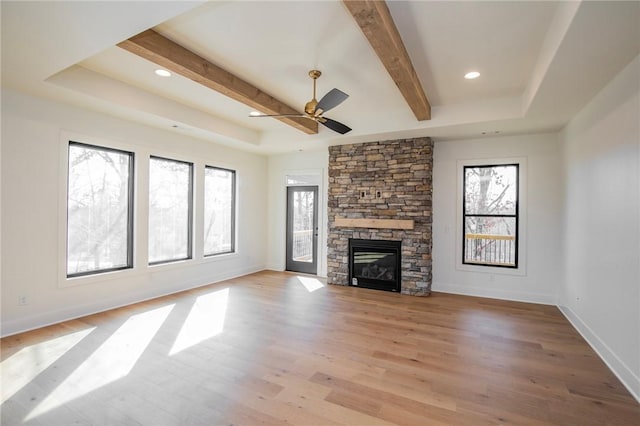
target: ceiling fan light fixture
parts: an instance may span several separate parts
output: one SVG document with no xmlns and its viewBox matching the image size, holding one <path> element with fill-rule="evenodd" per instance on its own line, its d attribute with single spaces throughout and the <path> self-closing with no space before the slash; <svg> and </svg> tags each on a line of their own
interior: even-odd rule
<svg viewBox="0 0 640 426">
<path fill-rule="evenodd" d="M 321 124 L 337 133 L 344 134 L 352 130 L 352 129 L 344 124 L 323 116 L 325 112 L 337 106 L 350 96 L 336 88 L 333 89 L 326 94 L 318 101 L 316 98 L 316 80 L 323 74 L 318 70 L 312 70 L 308 73 L 313 81 L 313 98 L 305 104 L 304 113 L 284 114 L 265 114 L 254 111 L 250 112 L 249 117 L 292 117 L 309 119 Z"/>
<path fill-rule="evenodd" d="M 478 78 L 480 75 L 480 73 L 476 71 L 472 71 L 465 74 L 464 78 L 470 80 Z"/>
<path fill-rule="evenodd" d="M 157 69 L 154 71 L 156 75 L 163 77 L 170 77 L 172 74 L 168 71 L 164 69 Z"/>
</svg>

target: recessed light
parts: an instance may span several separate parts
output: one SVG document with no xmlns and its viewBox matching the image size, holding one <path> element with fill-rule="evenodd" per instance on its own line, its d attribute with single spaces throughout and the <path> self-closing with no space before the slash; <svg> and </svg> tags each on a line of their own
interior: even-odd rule
<svg viewBox="0 0 640 426">
<path fill-rule="evenodd" d="M 248 114 L 251 116 L 259 116 L 264 115 L 260 112 L 256 111 L 252 111 Z"/>
<path fill-rule="evenodd" d="M 464 78 L 467 79 L 474 79 L 479 77 L 480 75 L 480 73 L 476 71 L 472 71 L 465 74 Z"/>
<path fill-rule="evenodd" d="M 172 74 L 168 71 L 163 69 L 156 69 L 155 72 L 156 75 L 163 77 L 170 77 L 171 75 Z"/>
</svg>

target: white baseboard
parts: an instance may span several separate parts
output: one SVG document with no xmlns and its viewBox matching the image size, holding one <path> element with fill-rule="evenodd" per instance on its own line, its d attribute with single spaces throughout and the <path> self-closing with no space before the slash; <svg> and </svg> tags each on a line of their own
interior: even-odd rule
<svg viewBox="0 0 640 426">
<path fill-rule="evenodd" d="M 432 291 L 470 296 L 492 298 L 497 299 L 532 303 L 550 305 L 556 305 L 555 297 L 548 295 L 534 293 L 516 292 L 487 288 L 480 289 L 456 284 L 450 284 L 438 282 L 432 283 Z"/>
<path fill-rule="evenodd" d="M 276 272 L 284 272 L 286 271 L 285 268 L 278 267 L 273 265 L 268 265 L 263 269 Z M 318 273 L 314 275 L 318 277 L 319 278 L 327 278 L 327 274 L 326 273 L 318 272 Z"/>
<path fill-rule="evenodd" d="M 633 396 L 640 404 L 640 378 L 622 361 L 618 357 L 591 329 L 577 314 L 568 307 L 559 305 L 557 306 L 566 318 L 588 343 Z"/>
<path fill-rule="evenodd" d="M 264 265 L 256 265 L 249 267 L 226 271 L 213 277 L 203 277 L 181 283 L 179 287 L 167 288 L 130 293 L 117 297 L 101 300 L 97 302 L 80 305 L 75 305 L 71 307 L 44 312 L 7 321 L 2 321 L 0 332 L 0 337 L 5 337 L 58 323 L 117 308 L 196 288 L 261 271 L 265 269 Z"/>
<path fill-rule="evenodd" d="M 279 265 L 273 264 L 267 264 L 265 268 L 267 270 L 281 272 L 285 270 L 285 268 Z"/>
</svg>

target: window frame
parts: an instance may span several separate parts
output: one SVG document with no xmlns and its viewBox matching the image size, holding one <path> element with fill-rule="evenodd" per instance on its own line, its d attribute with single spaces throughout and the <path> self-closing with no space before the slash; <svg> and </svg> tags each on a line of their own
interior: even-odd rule
<svg viewBox="0 0 640 426">
<path fill-rule="evenodd" d="M 56 153 L 58 168 L 55 196 L 57 200 L 56 229 L 56 287 L 62 289 L 92 285 L 113 285 L 121 280 L 144 279 L 150 274 L 169 271 L 186 272 L 195 267 L 204 267 L 208 265 L 215 267 L 227 267 L 232 259 L 240 259 L 243 245 L 241 230 L 242 225 L 239 220 L 242 210 L 243 197 L 241 193 L 242 169 L 235 161 L 220 163 L 215 154 L 195 156 L 169 149 L 171 147 L 101 137 L 71 130 L 62 129 L 59 135 Z M 134 154 L 133 193 L 133 267 L 131 268 L 74 277 L 67 277 L 67 179 L 69 158 L 68 149 L 69 141 L 80 141 L 85 144 L 118 151 L 130 152 Z M 149 265 L 148 261 L 149 219 L 148 215 L 149 199 L 149 160 L 151 156 L 184 162 L 193 164 L 192 189 L 192 214 L 188 216 L 192 221 L 191 242 L 192 258 L 182 261 L 173 261 L 156 265 Z M 215 164 L 223 168 L 235 171 L 235 231 L 234 236 L 235 252 L 220 255 L 204 257 L 202 236 L 203 216 L 203 178 L 205 164 Z"/>
<path fill-rule="evenodd" d="M 134 267 L 134 253 L 135 249 L 134 244 L 135 200 L 135 168 L 136 157 L 135 152 L 116 148 L 76 141 L 72 139 L 68 139 L 66 146 L 66 174 L 65 197 L 65 256 L 64 254 L 65 263 L 64 274 L 66 279 L 71 279 L 90 276 L 112 272 L 126 270 L 132 270 Z M 100 151 L 124 154 L 129 157 L 127 190 L 128 188 L 127 207 L 127 264 L 123 266 L 74 273 L 70 274 L 68 269 L 69 253 L 69 205 L 70 163 L 70 155 L 72 146 L 84 147 Z"/>
<path fill-rule="evenodd" d="M 462 254 L 461 261 L 463 265 L 472 265 L 482 267 L 490 267 L 514 269 L 518 269 L 519 244 L 520 234 L 519 236 L 520 217 L 519 212 L 520 208 L 520 167 L 519 163 L 497 163 L 499 164 L 462 165 Z M 515 214 L 468 214 L 466 211 L 466 173 L 467 169 L 482 168 L 495 168 L 498 167 L 515 167 L 516 171 L 515 177 L 516 187 Z M 466 234 L 465 230 L 466 224 L 466 218 L 471 217 L 485 218 L 489 217 L 504 218 L 515 218 L 514 249 L 514 265 L 480 263 L 466 260 L 465 252 Z"/>
<path fill-rule="evenodd" d="M 149 228 L 151 213 L 150 204 L 147 210 L 147 262 L 148 266 L 155 266 L 191 260 L 193 259 L 193 245 L 194 217 L 194 170 L 195 166 L 193 162 L 181 160 L 154 155 L 149 155 L 148 168 L 149 175 L 148 180 L 147 194 L 149 199 L 151 198 L 151 165 L 153 159 L 184 164 L 189 165 L 188 211 L 187 213 L 188 217 L 187 253 L 186 257 L 167 259 L 150 262 L 149 257 L 150 237 L 151 233 Z"/>
<path fill-rule="evenodd" d="M 454 270 L 463 273 L 487 274 L 489 281 L 504 275 L 525 277 L 528 273 L 528 213 L 529 183 L 528 175 L 529 165 L 527 156 L 508 155 L 503 157 L 483 157 L 479 156 L 455 159 L 450 173 L 455 174 L 455 213 L 450 222 L 451 226 L 447 225 L 442 230 L 444 236 L 450 236 L 451 263 Z M 462 264 L 464 231 L 463 212 L 463 171 L 465 166 L 505 165 L 506 164 L 519 164 L 519 189 L 518 268 L 501 268 L 490 265 Z"/>
<path fill-rule="evenodd" d="M 237 196 L 236 192 L 237 184 L 237 174 L 236 170 L 215 166 L 210 166 L 206 164 L 204 166 L 204 176 L 202 185 L 205 190 L 202 200 L 203 210 L 203 214 L 206 203 L 206 173 L 207 169 L 214 169 L 229 172 L 232 174 L 231 203 L 231 228 L 230 232 L 231 236 L 231 246 L 229 251 L 218 252 L 214 253 L 206 253 L 205 248 L 206 242 L 204 232 L 204 221 L 202 232 L 203 239 L 202 252 L 203 258 L 210 258 L 221 255 L 236 253 L 236 208 Z"/>
</svg>

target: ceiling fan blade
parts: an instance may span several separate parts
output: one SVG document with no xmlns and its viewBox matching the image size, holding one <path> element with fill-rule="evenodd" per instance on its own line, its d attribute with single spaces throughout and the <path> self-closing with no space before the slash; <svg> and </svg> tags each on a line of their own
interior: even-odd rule
<svg viewBox="0 0 640 426">
<path fill-rule="evenodd" d="M 255 115 L 250 114 L 249 117 L 297 117 L 310 118 L 305 114 L 274 114 L 270 115 L 266 114 L 253 114 Z"/>
<path fill-rule="evenodd" d="M 352 130 L 352 129 L 344 124 L 328 118 L 322 117 L 321 116 L 318 120 L 320 123 L 332 130 L 341 134 L 345 134 Z"/>
<path fill-rule="evenodd" d="M 336 88 L 334 88 L 322 97 L 318 103 L 316 107 L 316 116 L 331 109 L 337 106 L 350 96 Z"/>
</svg>

